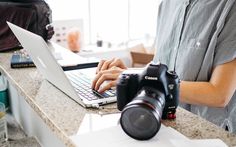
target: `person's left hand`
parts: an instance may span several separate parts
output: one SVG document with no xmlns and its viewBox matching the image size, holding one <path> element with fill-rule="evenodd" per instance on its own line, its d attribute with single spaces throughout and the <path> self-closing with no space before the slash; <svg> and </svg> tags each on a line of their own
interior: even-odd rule
<svg viewBox="0 0 236 147">
<path fill-rule="evenodd" d="M 45 25 L 47 26 L 45 27 L 47 32 L 46 36 L 47 34 L 47 40 L 50 40 L 54 34 L 55 32 L 54 33 L 54 28 L 51 24 L 47 24 L 49 25 Z"/>
<path fill-rule="evenodd" d="M 127 68 L 121 59 L 117 58 L 114 58 L 110 60 L 101 60 L 98 65 L 96 70 L 96 74 L 100 72 L 101 71 L 107 70 L 112 68 L 114 67 L 118 67 L 122 69 L 127 69 Z"/>
</svg>

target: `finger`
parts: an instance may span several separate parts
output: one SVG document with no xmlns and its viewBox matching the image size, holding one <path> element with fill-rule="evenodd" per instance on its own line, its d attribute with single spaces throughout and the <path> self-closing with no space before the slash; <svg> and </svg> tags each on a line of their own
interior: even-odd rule
<svg viewBox="0 0 236 147">
<path fill-rule="evenodd" d="M 95 86 L 101 76 L 105 74 L 113 74 L 117 76 L 118 78 L 119 75 L 123 70 L 119 68 L 116 67 L 115 69 L 112 69 L 101 71 L 96 75 L 92 83 L 92 84 L 91 88 L 94 89 L 95 89 Z"/>
<path fill-rule="evenodd" d="M 109 70 L 105 70 L 107 71 L 102 71 L 98 72 L 94 79 L 92 83 L 92 89 L 95 89 L 95 86 L 97 82 L 102 75 L 110 72 Z"/>
<path fill-rule="evenodd" d="M 109 82 L 100 89 L 97 91 L 100 93 L 102 93 L 106 91 L 107 90 L 108 90 L 116 85 L 117 81 L 118 80 L 114 80 L 110 82 Z"/>
<path fill-rule="evenodd" d="M 109 60 L 105 61 L 101 68 L 101 71 L 109 69 L 110 62 L 111 64 L 114 60 L 114 58 L 111 60 Z"/>
<path fill-rule="evenodd" d="M 96 71 L 96 75 L 100 70 L 101 68 L 105 61 L 106 60 L 101 60 L 98 65 Z"/>
<path fill-rule="evenodd" d="M 127 67 L 126 67 L 121 59 L 115 58 L 117 59 L 113 59 L 115 60 L 111 63 L 110 62 L 109 68 L 116 66 L 122 68 L 123 69 L 127 69 Z"/>
<path fill-rule="evenodd" d="M 95 86 L 98 80 L 102 75 L 102 72 L 99 72 L 95 77 L 93 81 L 92 80 L 92 84 L 91 88 L 94 89 L 95 89 Z"/>
<path fill-rule="evenodd" d="M 115 66 L 119 67 L 120 63 L 121 65 L 121 60 L 117 58 L 115 58 L 113 62 L 108 66 L 110 67 Z"/>
<path fill-rule="evenodd" d="M 109 80 L 113 80 L 117 79 L 118 75 L 119 74 L 113 74 L 109 73 L 107 74 L 103 74 L 97 81 L 95 85 L 95 88 L 93 89 L 98 90 L 103 83 L 105 81 Z"/>
</svg>

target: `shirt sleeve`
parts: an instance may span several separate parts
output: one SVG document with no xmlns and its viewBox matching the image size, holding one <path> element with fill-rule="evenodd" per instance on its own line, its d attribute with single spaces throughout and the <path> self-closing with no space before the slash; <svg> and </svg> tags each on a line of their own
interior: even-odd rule
<svg viewBox="0 0 236 147">
<path fill-rule="evenodd" d="M 218 65 L 220 65 L 231 61 L 235 59 L 236 57 L 236 19 L 236 4 L 234 4 L 227 17 L 226 18 L 225 22 L 224 27 L 218 37 L 218 39 L 215 52 L 214 61 L 213 66 L 215 67 Z"/>
</svg>

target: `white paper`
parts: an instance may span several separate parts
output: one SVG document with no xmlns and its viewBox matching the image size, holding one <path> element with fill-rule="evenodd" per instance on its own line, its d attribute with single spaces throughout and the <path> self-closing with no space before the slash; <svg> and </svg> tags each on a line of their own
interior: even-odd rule
<svg viewBox="0 0 236 147">
<path fill-rule="evenodd" d="M 130 137 L 123 131 L 121 127 L 118 123 L 120 116 L 119 112 L 118 114 L 111 114 L 102 116 L 97 114 L 86 114 L 81 125 L 77 134 L 70 137 L 77 146 L 82 147 L 92 147 L 96 146 L 100 147 L 158 147 L 156 146 L 165 147 L 206 147 L 227 147 L 227 145 L 222 141 L 218 139 L 191 140 L 182 134 L 171 127 L 167 127 L 162 124 L 160 129 L 158 133 L 154 137 L 149 140 L 143 141 L 139 141 L 134 139 Z"/>
<path fill-rule="evenodd" d="M 174 147 L 174 145 L 169 141 L 169 138 L 173 138 L 175 134 L 167 134 L 168 130 L 162 129 L 159 131 L 155 137 L 147 141 L 139 141 L 132 138 L 125 134 L 121 127 L 119 126 L 114 126 L 116 127 L 112 127 L 105 129 L 89 133 L 73 136 L 71 138 L 77 146 L 82 147 L 92 147 L 96 146 L 107 147 L 141 147 L 145 146 L 150 147 L 156 147 L 156 145 L 163 147 Z"/>
<path fill-rule="evenodd" d="M 119 121 L 120 115 L 120 113 L 117 113 L 113 114 L 106 115 L 92 114 L 86 114 L 84 117 L 83 121 L 80 126 L 79 131 L 78 129 L 77 135 L 94 131 L 96 131 L 107 128 L 115 126 L 117 126 Z"/>
<path fill-rule="evenodd" d="M 175 147 L 171 141 L 169 140 L 172 139 L 188 140 L 188 138 L 172 128 L 162 125 L 160 130 L 159 131 L 156 136 L 149 140 L 145 141 L 139 141 L 134 139 L 130 137 L 126 134 L 124 132 L 118 123 L 120 116 L 119 112 L 118 114 L 103 115 L 103 116 L 95 114 L 86 114 L 81 125 L 78 132 L 76 136 L 71 136 L 71 138 L 77 146 L 82 147 L 102 146 L 105 147 L 134 147 L 132 146 L 139 147 L 145 146 L 152 147 L 156 147 L 156 145 L 163 147 Z"/>
</svg>

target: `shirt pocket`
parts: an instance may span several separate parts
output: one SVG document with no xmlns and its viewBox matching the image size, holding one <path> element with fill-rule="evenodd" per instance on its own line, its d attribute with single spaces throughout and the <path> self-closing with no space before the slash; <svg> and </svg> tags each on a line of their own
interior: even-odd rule
<svg viewBox="0 0 236 147">
<path fill-rule="evenodd" d="M 196 64 L 199 69 L 202 65 L 202 63 L 205 57 L 208 45 L 208 42 L 206 40 L 202 39 L 191 39 L 189 43 L 189 50 L 188 48 L 189 52 L 188 50 L 189 55 L 191 55 L 191 57 L 192 63 Z"/>
<path fill-rule="evenodd" d="M 207 41 L 203 39 L 199 39 L 193 38 L 194 39 L 190 39 L 190 40 L 187 44 L 187 48 L 192 52 L 198 53 L 199 52 L 204 52 L 204 54 L 208 45 L 208 41 Z"/>
<path fill-rule="evenodd" d="M 179 52 L 178 61 L 177 61 L 179 66 L 178 67 L 180 71 L 181 74 L 182 72 L 182 79 L 189 80 L 193 81 L 197 79 L 198 74 L 202 66 L 203 61 L 205 57 L 206 51 L 208 46 L 208 42 L 206 40 L 202 39 L 193 38 L 184 44 L 182 44 L 182 46 Z"/>
</svg>

